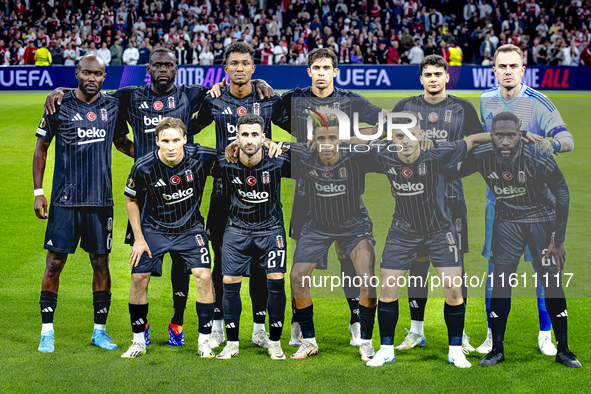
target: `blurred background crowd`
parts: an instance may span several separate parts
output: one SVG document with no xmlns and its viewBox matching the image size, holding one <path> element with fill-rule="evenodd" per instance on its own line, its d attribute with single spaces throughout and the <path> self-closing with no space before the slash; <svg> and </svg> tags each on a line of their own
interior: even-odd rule
<svg viewBox="0 0 591 394">
<path fill-rule="evenodd" d="M 306 0 L 142 0 L 111 1 L 90 0 L 1 0 L 0 15 L 0 65 L 75 65 L 80 57 L 93 52 L 110 65 L 126 65 L 147 64 L 150 52 L 155 48 L 164 46 L 173 49 L 179 64 L 222 65 L 224 48 L 236 40 L 245 41 L 256 50 L 256 64 L 306 64 L 307 53 L 317 47 L 331 48 L 337 54 L 340 64 L 419 64 L 423 57 L 432 54 L 441 54 L 452 65 L 470 64 L 492 66 L 495 48 L 506 43 L 515 44 L 523 50 L 525 65 L 549 65 L 584 66 L 591 65 L 591 51 L 589 47 L 591 19 L 591 0 L 506 0 L 319 0 L 311 2 Z"/>
</svg>

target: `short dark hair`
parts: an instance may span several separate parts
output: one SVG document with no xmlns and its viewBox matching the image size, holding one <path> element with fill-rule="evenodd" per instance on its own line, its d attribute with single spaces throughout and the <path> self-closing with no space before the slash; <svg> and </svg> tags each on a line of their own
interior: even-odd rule
<svg viewBox="0 0 591 394">
<path fill-rule="evenodd" d="M 492 121 L 491 130 L 495 130 L 495 126 L 498 121 L 513 121 L 516 125 L 518 131 L 521 125 L 521 122 L 518 116 L 511 112 L 501 112 L 494 116 L 493 120 Z"/>
<path fill-rule="evenodd" d="M 423 70 L 428 66 L 432 66 L 439 67 L 443 68 L 446 73 L 448 69 L 448 65 L 447 61 L 441 56 L 432 54 L 434 55 L 429 55 L 425 57 L 424 58 L 420 63 L 420 71 L 422 75 Z"/>
<path fill-rule="evenodd" d="M 229 59 L 230 54 L 234 53 L 249 54 L 254 63 L 254 56 L 255 52 L 253 48 L 249 45 L 244 42 L 232 42 L 226 49 L 224 53 L 224 58 L 223 56 L 224 63 L 227 63 L 228 57 Z"/>
<path fill-rule="evenodd" d="M 308 58 L 308 67 L 311 67 L 314 62 L 320 59 L 327 58 L 331 60 L 333 68 L 337 68 L 338 60 L 336 54 L 331 50 L 327 48 L 315 48 L 309 53 Z"/>
<path fill-rule="evenodd" d="M 152 63 L 152 56 L 156 53 L 160 52 L 164 52 L 169 54 L 171 55 L 174 62 L 176 65 L 176 57 L 172 51 L 172 50 L 166 47 L 161 47 L 154 49 L 150 54 L 149 59 L 149 63 Z"/>
<path fill-rule="evenodd" d="M 260 125 L 262 132 L 264 132 L 265 125 L 265 121 L 261 116 L 256 114 L 249 113 L 239 117 L 237 124 L 237 128 L 239 132 L 239 130 L 241 125 L 253 125 L 257 124 Z"/>
<path fill-rule="evenodd" d="M 157 125 L 155 130 L 156 138 L 159 138 L 160 134 L 163 130 L 169 129 L 171 128 L 180 131 L 183 137 L 187 136 L 187 131 L 186 126 L 181 119 L 169 117 L 165 117 Z"/>
</svg>

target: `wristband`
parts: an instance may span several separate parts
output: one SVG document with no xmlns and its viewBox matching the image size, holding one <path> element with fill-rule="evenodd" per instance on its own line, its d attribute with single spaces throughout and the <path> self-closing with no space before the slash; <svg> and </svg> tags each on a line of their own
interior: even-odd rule
<svg viewBox="0 0 591 394">
<path fill-rule="evenodd" d="M 554 153 L 559 153 L 561 148 L 561 143 L 557 139 L 553 139 L 553 140 L 549 142 L 551 143 L 554 149 Z"/>
<path fill-rule="evenodd" d="M 40 196 L 41 196 L 45 193 L 43 193 L 43 189 L 41 188 L 39 188 L 34 190 L 34 195 L 35 197 Z"/>
</svg>

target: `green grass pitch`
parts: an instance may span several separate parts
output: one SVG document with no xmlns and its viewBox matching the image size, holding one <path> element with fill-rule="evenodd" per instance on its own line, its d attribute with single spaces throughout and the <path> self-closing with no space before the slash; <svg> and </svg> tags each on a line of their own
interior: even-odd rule
<svg viewBox="0 0 591 394">
<path fill-rule="evenodd" d="M 358 349 L 348 345 L 348 308 L 340 290 L 315 302 L 315 320 L 320 355 L 304 361 L 289 360 L 296 349 L 288 346 L 290 318 L 289 307 L 282 342 L 288 361 L 272 362 L 265 351 L 250 344 L 252 325 L 247 279 L 243 285 L 243 312 L 241 326 L 241 355 L 229 361 L 201 360 L 197 353 L 197 319 L 194 306 L 195 288 L 192 284 L 185 319 L 186 346 L 174 349 L 166 345 L 168 324 L 172 310 L 170 282 L 167 272 L 170 260 L 165 261 L 165 275 L 152 281 L 149 291 L 152 343 L 146 355 L 134 360 L 121 359 L 120 355 L 130 344 L 131 334 L 127 304 L 127 296 L 130 282 L 129 247 L 122 243 L 126 224 L 123 188 L 133 161 L 113 150 L 113 173 L 115 205 L 115 233 L 111 264 L 113 300 L 107 330 L 121 350 L 107 351 L 90 346 L 93 319 L 91 280 L 92 271 L 86 254 L 81 250 L 70 257 L 62 274 L 58 306 L 55 317 L 56 351 L 50 355 L 37 352 L 40 331 L 39 294 L 46 254 L 42 244 L 46 224 L 34 216 L 31 162 L 36 140 L 34 133 L 42 115 L 42 106 L 46 93 L 2 94 L 0 98 L 1 117 L 0 132 L 0 197 L 0 357 L 1 363 L 0 392 L 155 392 L 250 391 L 385 392 L 492 392 L 587 391 L 591 387 L 589 331 L 591 321 L 588 258 L 591 191 L 589 185 L 591 136 L 588 131 L 590 99 L 586 92 L 569 95 L 562 93 L 552 98 L 575 137 L 575 151 L 557 158 L 570 186 L 571 206 L 567 238 L 567 271 L 574 274 L 568 290 L 570 346 L 584 365 L 581 370 L 569 370 L 555 363 L 553 358 L 541 355 L 537 347 L 537 311 L 532 287 L 518 293 L 527 298 L 514 298 L 506 339 L 506 362 L 493 368 L 482 368 L 477 365 L 482 356 L 474 353 L 468 356 L 474 367 L 468 370 L 459 370 L 446 362 L 447 338 L 443 315 L 443 299 L 435 298 L 428 301 L 425 326 L 427 347 L 396 354 L 396 362 L 377 369 L 369 369 L 359 360 Z M 467 273 L 482 276 L 487 262 L 480 255 L 484 225 L 484 182 L 477 174 L 464 181 L 468 208 L 471 252 L 466 257 Z M 378 266 L 394 204 L 384 177 L 370 174 L 364 198 L 374 223 Z M 466 316 L 466 330 L 475 348 L 485 339 L 486 323 L 482 289 L 471 289 Z M 393 91 L 367 91 L 369 99 L 385 108 L 392 108 L 401 93 Z M 410 324 L 406 299 L 401 297 L 401 310 L 395 341 L 398 345 Z M 51 147 L 44 182 L 45 195 L 49 199 L 53 169 L 53 151 Z M 214 146 L 213 126 L 201 133 L 195 140 L 205 145 Z M 283 189 L 286 223 L 290 216 L 289 181 L 285 181 Z M 321 274 L 338 274 L 338 263 L 331 251 L 330 270 Z M 478 93 L 463 91 L 464 95 L 478 108 Z M 201 212 L 208 213 L 209 193 L 207 189 Z M 531 267 L 521 263 L 519 273 L 532 274 Z M 289 140 L 285 133 L 275 130 L 274 139 Z M 379 334 L 376 320 L 374 347 L 379 348 Z"/>
</svg>

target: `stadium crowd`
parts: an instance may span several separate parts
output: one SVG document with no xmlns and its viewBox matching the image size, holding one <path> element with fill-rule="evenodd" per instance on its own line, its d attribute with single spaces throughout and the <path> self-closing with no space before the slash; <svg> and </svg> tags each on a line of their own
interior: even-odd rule
<svg viewBox="0 0 591 394">
<path fill-rule="evenodd" d="M 419 64 L 424 57 L 431 54 L 441 54 L 451 65 L 474 64 L 489 66 L 496 48 L 506 43 L 515 44 L 523 50 L 525 65 L 549 65 L 586 66 L 591 64 L 590 34 L 591 0 L 554 1 L 514 0 L 503 2 L 496 0 L 387 0 L 320 0 L 313 2 L 306 0 L 130 0 L 115 2 L 96 0 L 50 0 L 40 3 L 30 0 L 2 0 L 0 11 L 0 65 L 75 65 L 84 54 L 95 53 L 109 65 L 126 65 L 147 64 L 150 52 L 155 48 L 166 46 L 173 49 L 179 64 L 222 65 L 224 48 L 234 41 L 241 40 L 251 45 L 256 51 L 256 64 L 305 64 L 308 52 L 317 47 L 326 47 L 335 51 L 341 64 Z"/>
</svg>

